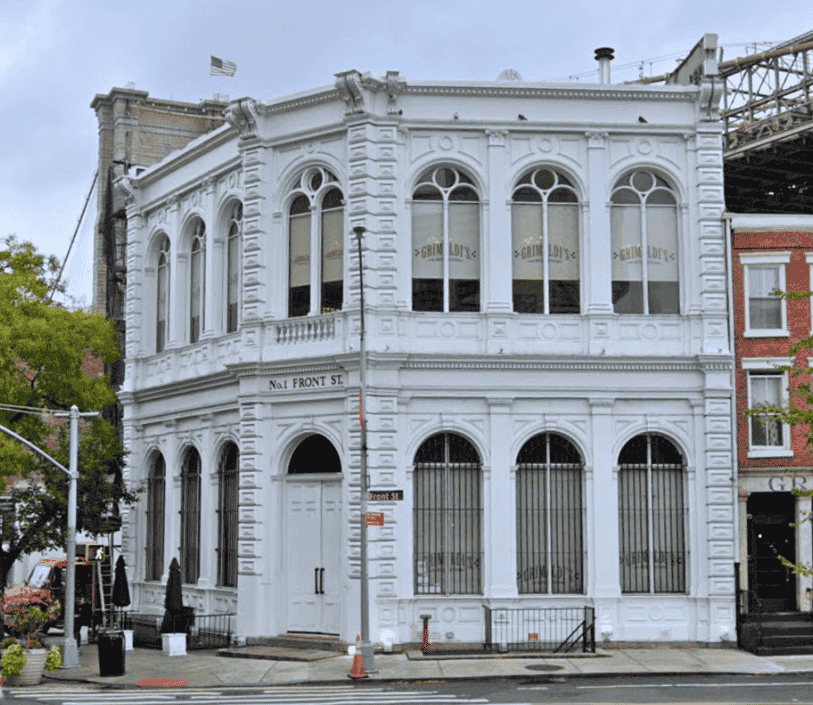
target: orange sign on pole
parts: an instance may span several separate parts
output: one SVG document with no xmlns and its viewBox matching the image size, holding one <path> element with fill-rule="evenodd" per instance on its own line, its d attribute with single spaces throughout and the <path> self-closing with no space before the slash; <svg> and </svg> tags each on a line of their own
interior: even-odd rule
<svg viewBox="0 0 813 705">
<path fill-rule="evenodd" d="M 365 522 L 366 526 L 384 526 L 384 513 L 374 513 L 370 512 L 365 514 Z"/>
</svg>

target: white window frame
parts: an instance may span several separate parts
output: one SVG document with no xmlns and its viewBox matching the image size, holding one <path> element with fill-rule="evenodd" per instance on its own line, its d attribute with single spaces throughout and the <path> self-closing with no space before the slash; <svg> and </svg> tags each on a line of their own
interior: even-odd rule
<svg viewBox="0 0 813 705">
<path fill-rule="evenodd" d="M 748 458 L 766 458 L 791 457 L 795 454 L 791 447 L 790 424 L 782 423 L 783 446 L 754 446 L 751 439 L 751 419 L 747 416 L 748 442 Z M 747 408 L 752 410 L 751 395 L 751 372 L 771 372 L 776 373 L 782 367 L 793 365 L 793 358 L 771 357 L 761 358 L 743 358 L 741 362 L 742 368 L 746 372 L 747 380 Z M 782 372 L 782 402 L 785 406 L 789 400 L 788 372 Z"/>
<path fill-rule="evenodd" d="M 743 253 L 739 254 L 740 263 L 743 268 L 743 305 L 745 324 L 744 337 L 790 337 L 787 322 L 787 308 L 785 299 L 780 300 L 780 308 L 782 325 L 781 329 L 758 329 L 752 328 L 750 323 L 749 288 L 749 266 L 768 266 L 772 265 L 779 266 L 779 276 L 780 290 L 786 293 L 786 265 L 790 262 L 791 254 L 789 250 L 781 252 L 763 252 Z"/>
</svg>

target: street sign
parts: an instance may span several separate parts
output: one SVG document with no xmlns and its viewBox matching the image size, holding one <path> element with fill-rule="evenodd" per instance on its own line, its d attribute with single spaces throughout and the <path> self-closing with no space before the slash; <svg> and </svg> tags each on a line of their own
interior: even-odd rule
<svg viewBox="0 0 813 705">
<path fill-rule="evenodd" d="M 403 500 L 404 498 L 403 490 L 371 490 L 369 493 L 369 501 L 394 501 Z"/>
<path fill-rule="evenodd" d="M 378 513 L 368 512 L 365 516 L 365 526 L 384 526 L 384 513 Z"/>
</svg>

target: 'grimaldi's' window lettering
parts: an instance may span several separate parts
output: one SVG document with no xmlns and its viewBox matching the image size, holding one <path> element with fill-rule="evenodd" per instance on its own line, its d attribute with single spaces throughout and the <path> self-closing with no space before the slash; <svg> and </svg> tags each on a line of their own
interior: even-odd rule
<svg viewBox="0 0 813 705">
<path fill-rule="evenodd" d="M 544 167 L 526 173 L 518 182 L 512 196 L 513 277 L 513 305 L 516 313 L 580 313 L 579 266 L 578 258 L 579 240 L 579 207 L 577 193 L 571 181 L 559 172 Z"/>
<path fill-rule="evenodd" d="M 412 196 L 413 259 L 412 263 L 413 311 L 461 312 L 465 311 L 476 312 L 480 310 L 480 269 L 479 256 L 480 210 L 479 197 L 470 178 L 462 172 L 450 167 L 431 168 L 422 174 Z"/>
<path fill-rule="evenodd" d="M 615 313 L 659 314 L 679 313 L 679 273 L 677 199 L 671 187 L 659 176 L 647 170 L 635 170 L 622 177 L 616 184 L 611 197 L 612 277 L 612 299 Z M 641 257 L 646 250 L 647 258 Z"/>
</svg>

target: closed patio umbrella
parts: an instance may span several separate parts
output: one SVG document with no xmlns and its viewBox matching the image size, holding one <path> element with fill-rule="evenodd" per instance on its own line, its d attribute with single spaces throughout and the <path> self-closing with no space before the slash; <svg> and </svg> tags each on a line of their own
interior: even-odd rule
<svg viewBox="0 0 813 705">
<path fill-rule="evenodd" d="M 182 587 L 179 562 L 174 557 L 170 565 L 165 597 L 165 614 L 161 630 L 164 633 L 174 633 L 176 621 L 184 612 L 182 593 Z"/>
<path fill-rule="evenodd" d="M 114 578 L 112 597 L 112 601 L 113 605 L 120 608 L 120 624 L 122 628 L 124 623 L 123 618 L 123 608 L 131 605 L 131 600 L 126 570 L 125 559 L 120 555 L 116 563 Z"/>
</svg>

